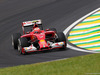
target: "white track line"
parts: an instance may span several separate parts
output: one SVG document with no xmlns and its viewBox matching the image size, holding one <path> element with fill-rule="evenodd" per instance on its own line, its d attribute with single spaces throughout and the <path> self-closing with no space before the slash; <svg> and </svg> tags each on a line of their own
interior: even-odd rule
<svg viewBox="0 0 100 75">
<path fill-rule="evenodd" d="M 86 19 L 82 22 L 93 21 L 100 19 L 100 18 L 93 18 L 91 19 Z"/>
<path fill-rule="evenodd" d="M 87 41 L 79 42 L 81 41 L 73 42 L 73 44 L 77 44 L 86 43 L 95 41 L 100 40 L 100 39 L 96 39 Z"/>
<path fill-rule="evenodd" d="M 65 34 L 65 35 L 69 33 L 69 32 L 73 27 L 79 23 L 84 19 L 91 15 L 100 10 L 100 8 L 97 8 L 97 9 L 84 16 L 72 24 L 62 32 Z M 78 48 L 70 45 L 71 44 L 67 44 L 67 47 L 74 50 L 86 52 L 94 53 L 98 53 L 99 52 L 90 51 L 86 51 L 88 50 Z"/>
<path fill-rule="evenodd" d="M 100 33 L 95 33 L 97 34 L 93 34 L 86 36 L 88 35 L 86 35 L 82 37 L 83 36 L 73 38 L 73 36 L 70 36 L 72 37 L 68 39 L 71 40 L 75 40 L 85 38 L 89 38 L 95 36 L 100 36 Z M 100 39 L 99 37 L 98 41 Z"/>
<path fill-rule="evenodd" d="M 83 28 L 96 26 L 100 25 L 100 23 L 94 23 L 96 24 L 93 24 L 89 25 L 91 24 L 88 25 L 78 26 L 73 29 L 78 29 Z"/>
</svg>

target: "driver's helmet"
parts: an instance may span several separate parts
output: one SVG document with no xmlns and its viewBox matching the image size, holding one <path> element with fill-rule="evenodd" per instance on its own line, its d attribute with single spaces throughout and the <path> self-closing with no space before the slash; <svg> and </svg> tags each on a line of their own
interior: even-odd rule
<svg viewBox="0 0 100 75">
<path fill-rule="evenodd" d="M 41 31 L 39 27 L 37 27 L 33 29 L 34 33 L 40 33 Z"/>
</svg>

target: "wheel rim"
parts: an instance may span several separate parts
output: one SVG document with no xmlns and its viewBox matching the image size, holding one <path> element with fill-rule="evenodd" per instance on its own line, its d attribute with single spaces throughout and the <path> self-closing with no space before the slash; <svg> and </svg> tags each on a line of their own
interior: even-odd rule
<svg viewBox="0 0 100 75">
<path fill-rule="evenodd" d="M 22 49 L 20 45 L 18 45 L 18 52 L 20 52 L 20 54 L 23 52 L 21 51 Z"/>
<path fill-rule="evenodd" d="M 21 43 L 19 38 L 19 40 L 18 49 L 19 53 L 24 55 L 25 54 L 27 53 L 25 52 L 23 52 L 22 49 Z"/>
<path fill-rule="evenodd" d="M 22 53 L 22 49 L 20 39 L 18 41 L 18 50 L 20 53 L 21 55 Z"/>
</svg>

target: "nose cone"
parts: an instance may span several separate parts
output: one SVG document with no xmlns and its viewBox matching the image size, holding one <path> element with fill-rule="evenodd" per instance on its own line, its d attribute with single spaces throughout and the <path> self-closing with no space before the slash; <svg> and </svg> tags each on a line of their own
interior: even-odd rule
<svg viewBox="0 0 100 75">
<path fill-rule="evenodd" d="M 46 41 L 42 39 L 42 40 L 39 41 L 39 44 L 41 49 L 44 48 L 44 49 L 48 47 L 48 45 Z"/>
</svg>

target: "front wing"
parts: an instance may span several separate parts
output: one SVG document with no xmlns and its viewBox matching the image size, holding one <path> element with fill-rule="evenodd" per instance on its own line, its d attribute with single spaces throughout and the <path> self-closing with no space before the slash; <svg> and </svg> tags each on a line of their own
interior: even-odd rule
<svg viewBox="0 0 100 75">
<path fill-rule="evenodd" d="M 54 43 L 48 46 L 50 47 L 47 48 L 44 47 L 44 48 L 38 50 L 37 48 L 32 45 L 31 46 L 22 48 L 22 52 L 27 52 L 28 53 L 38 51 L 51 50 L 52 49 L 61 48 L 65 46 L 65 42 L 56 42 L 58 43 Z"/>
</svg>

